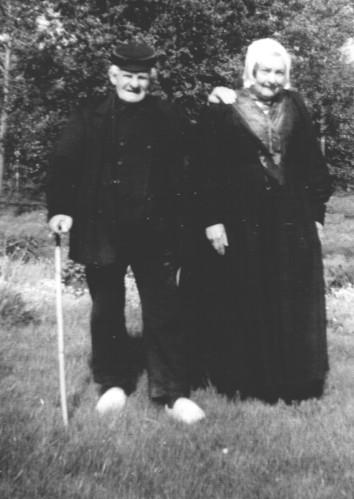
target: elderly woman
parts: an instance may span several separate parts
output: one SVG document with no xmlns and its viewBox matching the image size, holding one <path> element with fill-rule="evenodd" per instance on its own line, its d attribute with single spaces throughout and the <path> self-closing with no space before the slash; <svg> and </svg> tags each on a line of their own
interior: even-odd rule
<svg viewBox="0 0 354 499">
<path fill-rule="evenodd" d="M 202 122 L 203 135 L 202 152 L 203 181 L 200 186 L 202 219 L 209 245 L 203 260 L 205 281 L 202 286 L 205 301 L 203 315 L 208 352 L 206 356 L 209 377 L 219 390 L 230 395 L 239 394 L 243 397 L 256 397 L 271 402 L 281 398 L 289 402 L 322 395 L 328 367 L 323 269 L 318 229 L 324 223 L 325 205 L 332 191 L 329 174 L 317 143 L 309 114 L 300 95 L 290 88 L 290 56 L 281 44 L 272 39 L 261 39 L 252 43 L 247 50 L 242 89 L 238 91 L 235 103 L 211 105 Z"/>
</svg>

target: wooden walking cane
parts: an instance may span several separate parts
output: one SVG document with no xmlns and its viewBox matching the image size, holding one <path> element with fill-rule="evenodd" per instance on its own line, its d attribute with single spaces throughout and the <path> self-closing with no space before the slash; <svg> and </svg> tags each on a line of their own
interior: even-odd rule
<svg viewBox="0 0 354 499">
<path fill-rule="evenodd" d="M 65 428 L 68 424 L 68 415 L 66 395 L 65 372 L 64 347 L 63 313 L 62 298 L 61 266 L 61 238 L 59 233 L 55 233 L 55 272 L 56 294 L 56 306 L 57 328 L 58 350 L 59 375 L 61 407 L 63 420 Z"/>
</svg>

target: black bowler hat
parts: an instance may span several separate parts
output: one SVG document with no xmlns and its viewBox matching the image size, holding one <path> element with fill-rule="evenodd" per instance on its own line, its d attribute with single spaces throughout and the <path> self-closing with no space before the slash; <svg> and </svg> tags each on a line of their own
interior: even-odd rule
<svg viewBox="0 0 354 499">
<path fill-rule="evenodd" d="M 111 62 L 116 65 L 121 69 L 131 72 L 148 72 L 156 62 L 156 54 L 153 48 L 143 42 L 132 42 L 118 45 L 111 57 Z"/>
</svg>

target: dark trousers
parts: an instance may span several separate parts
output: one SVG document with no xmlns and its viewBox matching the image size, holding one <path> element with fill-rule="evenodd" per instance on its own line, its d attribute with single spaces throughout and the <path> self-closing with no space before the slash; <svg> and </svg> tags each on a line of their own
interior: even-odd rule
<svg viewBox="0 0 354 499">
<path fill-rule="evenodd" d="M 118 263 L 105 266 L 86 266 L 87 281 L 92 299 L 91 327 L 92 349 L 92 368 L 94 381 L 105 388 L 119 386 L 129 393 L 134 390 L 139 370 L 139 352 L 137 346 L 138 341 L 128 335 L 125 323 L 125 289 L 124 278 L 129 264 L 134 273 L 141 301 L 144 328 L 143 335 L 143 351 L 148 374 L 150 398 L 163 403 L 171 403 L 179 397 L 188 395 L 186 345 L 181 326 L 179 295 L 176 283 L 176 269 L 169 252 L 163 252 L 159 255 L 153 254 L 146 255 L 146 246 L 134 246 L 133 251 L 121 251 Z"/>
</svg>

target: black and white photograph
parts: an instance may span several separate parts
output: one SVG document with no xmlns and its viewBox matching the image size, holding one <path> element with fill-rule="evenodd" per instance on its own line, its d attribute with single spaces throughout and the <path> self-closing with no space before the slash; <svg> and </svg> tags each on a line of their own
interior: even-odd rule
<svg viewBox="0 0 354 499">
<path fill-rule="evenodd" d="M 9 499 L 350 499 L 354 498 L 354 0 L 0 0 L 0 498 Z"/>
</svg>

